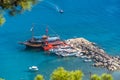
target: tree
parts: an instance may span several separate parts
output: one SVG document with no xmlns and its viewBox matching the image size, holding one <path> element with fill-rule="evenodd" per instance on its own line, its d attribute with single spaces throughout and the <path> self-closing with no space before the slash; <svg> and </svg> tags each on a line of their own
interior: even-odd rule
<svg viewBox="0 0 120 80">
<path fill-rule="evenodd" d="M 0 14 L 0 25 L 4 24 L 6 20 L 5 19 L 2 14 L 1 16 Z"/>
<path fill-rule="evenodd" d="M 34 80 L 44 80 L 44 77 L 42 75 L 38 74 L 35 78 Z"/>
<path fill-rule="evenodd" d="M 6 79 L 0 78 L 0 80 L 4 80 Z"/>
<path fill-rule="evenodd" d="M 92 75 L 90 80 L 100 80 L 100 77 L 98 75 L 94 74 L 95 75 Z"/>
<path fill-rule="evenodd" d="M 78 70 L 73 71 L 69 72 L 70 74 L 69 80 L 82 80 L 83 75 L 82 71 Z"/>
<path fill-rule="evenodd" d="M 104 73 L 103 75 L 102 73 L 101 80 L 113 80 L 113 79 L 112 75 Z"/>
<path fill-rule="evenodd" d="M 83 75 L 82 71 L 78 70 L 72 71 L 68 71 L 63 68 L 64 67 L 60 67 L 55 70 L 53 72 L 51 76 L 51 80 L 82 80 Z"/>
<path fill-rule="evenodd" d="M 53 72 L 51 76 L 51 80 L 70 80 L 68 78 L 69 74 L 68 76 L 68 71 L 67 71 L 62 67 L 60 67 L 55 70 Z"/>
<path fill-rule="evenodd" d="M 33 5 L 37 3 L 39 1 L 39 2 L 43 0 L 1 0 L 0 1 L 0 15 L 2 15 L 2 17 L 0 17 L 0 25 L 4 24 L 5 20 L 5 18 L 3 16 L 3 12 L 8 12 L 9 15 L 14 16 L 17 14 L 19 14 L 27 10 L 30 11 Z"/>
<path fill-rule="evenodd" d="M 12 11 L 17 10 L 15 11 L 20 10 L 25 10 L 31 8 L 29 7 L 33 7 L 31 6 L 39 1 L 37 0 L 0 0 L 0 6 L 1 8 L 0 9 L 3 10 L 10 10 L 10 11 L 14 10 Z M 19 8 L 18 9 L 18 7 L 19 7 Z"/>
</svg>

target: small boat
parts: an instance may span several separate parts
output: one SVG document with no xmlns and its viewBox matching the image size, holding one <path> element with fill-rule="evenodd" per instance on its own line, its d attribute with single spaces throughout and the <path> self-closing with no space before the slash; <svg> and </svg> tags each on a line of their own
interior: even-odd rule
<svg viewBox="0 0 120 80">
<path fill-rule="evenodd" d="M 72 56 L 71 57 L 76 55 L 76 53 L 64 53 L 60 55 L 64 57 L 66 56 L 70 56 L 68 57 Z"/>
<path fill-rule="evenodd" d="M 33 71 L 38 71 L 39 70 L 37 66 L 32 66 L 28 68 L 30 69 L 28 70 Z"/>
<path fill-rule="evenodd" d="M 76 50 L 75 50 L 71 47 L 67 45 L 62 45 L 64 46 L 59 46 L 55 48 L 50 49 L 49 51 L 56 54 L 64 57 L 67 56 L 76 56 L 77 52 Z"/>
<path fill-rule="evenodd" d="M 85 55 L 81 56 L 81 58 L 86 58 L 88 56 L 83 56 Z"/>
<path fill-rule="evenodd" d="M 61 13 L 61 14 L 65 12 L 61 9 L 60 11 L 59 9 L 59 13 Z"/>
<path fill-rule="evenodd" d="M 83 53 L 79 52 L 77 52 L 76 57 L 82 57 L 83 55 Z"/>
<path fill-rule="evenodd" d="M 89 59 L 85 59 L 87 60 L 84 60 L 84 62 L 91 62 L 93 60 Z"/>
</svg>

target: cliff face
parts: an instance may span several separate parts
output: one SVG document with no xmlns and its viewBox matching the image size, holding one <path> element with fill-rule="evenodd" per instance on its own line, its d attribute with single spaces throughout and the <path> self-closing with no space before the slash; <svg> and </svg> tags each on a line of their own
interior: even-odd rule
<svg viewBox="0 0 120 80">
<path fill-rule="evenodd" d="M 120 70 L 120 57 L 113 57 L 108 55 L 104 50 L 100 48 L 94 43 L 87 40 L 83 38 L 77 38 L 73 39 L 69 39 L 65 41 L 66 43 L 81 53 L 86 56 L 90 58 L 94 61 L 94 64 L 93 65 L 97 67 L 105 67 L 110 70 L 114 71 L 115 70 Z M 79 57 L 82 55 L 77 55 Z"/>
</svg>

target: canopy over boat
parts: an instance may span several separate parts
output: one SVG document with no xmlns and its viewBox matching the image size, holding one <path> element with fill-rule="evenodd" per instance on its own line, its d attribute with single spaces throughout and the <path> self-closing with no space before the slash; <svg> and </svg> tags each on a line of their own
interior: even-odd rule
<svg viewBox="0 0 120 80">
<path fill-rule="evenodd" d="M 42 36 L 33 36 L 34 39 L 42 39 Z"/>
<path fill-rule="evenodd" d="M 61 39 L 58 37 L 48 37 L 47 41 L 49 42 L 59 40 Z"/>
</svg>

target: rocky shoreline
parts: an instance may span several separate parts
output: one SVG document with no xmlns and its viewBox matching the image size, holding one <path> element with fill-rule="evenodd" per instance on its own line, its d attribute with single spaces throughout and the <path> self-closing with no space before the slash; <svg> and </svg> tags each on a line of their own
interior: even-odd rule
<svg viewBox="0 0 120 80">
<path fill-rule="evenodd" d="M 104 50 L 100 48 L 94 43 L 87 40 L 83 38 L 76 38 L 74 39 L 69 39 L 65 41 L 65 42 L 79 52 L 76 56 L 79 57 L 83 58 L 83 56 L 85 56 L 90 59 L 94 62 L 93 66 L 98 67 L 102 67 L 106 68 L 111 71 L 120 70 L 120 57 L 118 56 L 114 57 L 107 54 Z"/>
</svg>

